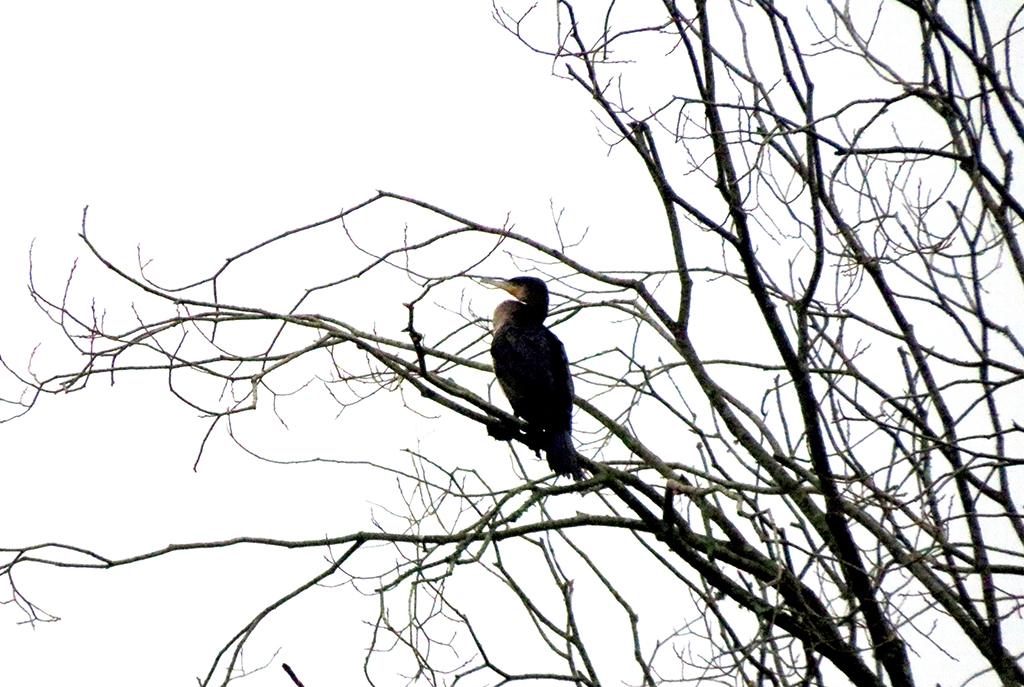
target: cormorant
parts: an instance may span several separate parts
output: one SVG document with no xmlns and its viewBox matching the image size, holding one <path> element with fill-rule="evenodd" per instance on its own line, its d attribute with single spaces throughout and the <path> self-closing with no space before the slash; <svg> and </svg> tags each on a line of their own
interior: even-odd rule
<svg viewBox="0 0 1024 687">
<path fill-rule="evenodd" d="M 516 277 L 512 279 L 483 279 L 485 283 L 507 291 L 517 299 L 502 302 L 494 311 L 491 352 L 495 375 L 515 414 L 529 424 L 527 432 L 532 449 L 542 448 L 545 452 L 549 466 L 557 475 L 568 475 L 581 480 L 584 475 L 576 460 L 571 434 L 573 384 L 563 343 L 542 324 L 548 313 L 548 289 L 542 280 L 532 277 Z"/>
</svg>

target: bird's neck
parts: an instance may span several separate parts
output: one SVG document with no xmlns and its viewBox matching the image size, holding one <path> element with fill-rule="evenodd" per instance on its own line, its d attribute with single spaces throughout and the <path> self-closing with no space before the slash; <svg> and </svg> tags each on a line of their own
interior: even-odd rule
<svg viewBox="0 0 1024 687">
<path fill-rule="evenodd" d="M 526 319 L 537 324 L 542 324 L 546 318 L 548 313 L 547 301 L 543 303 L 531 304 L 523 304 L 526 306 L 521 310 Z"/>
</svg>

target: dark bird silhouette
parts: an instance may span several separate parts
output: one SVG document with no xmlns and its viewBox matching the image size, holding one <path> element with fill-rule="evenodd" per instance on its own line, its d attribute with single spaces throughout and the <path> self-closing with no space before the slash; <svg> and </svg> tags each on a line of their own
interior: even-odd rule
<svg viewBox="0 0 1024 687">
<path fill-rule="evenodd" d="M 582 479 L 584 475 L 577 461 L 571 438 L 573 384 L 563 344 L 543 323 L 548 313 L 548 289 L 542 280 L 532 277 L 516 277 L 512 279 L 483 279 L 485 283 L 507 291 L 517 299 L 503 302 L 494 310 L 491 352 L 496 377 L 515 414 L 528 423 L 527 438 L 531 448 L 544 450 L 550 468 L 557 474 Z"/>
</svg>

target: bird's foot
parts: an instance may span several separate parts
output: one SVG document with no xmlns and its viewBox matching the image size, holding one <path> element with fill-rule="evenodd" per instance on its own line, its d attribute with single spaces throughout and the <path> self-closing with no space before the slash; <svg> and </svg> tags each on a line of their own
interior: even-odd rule
<svg viewBox="0 0 1024 687">
<path fill-rule="evenodd" d="M 499 441 L 510 441 L 514 439 L 518 433 L 517 430 L 502 424 L 487 424 L 487 435 Z"/>
</svg>

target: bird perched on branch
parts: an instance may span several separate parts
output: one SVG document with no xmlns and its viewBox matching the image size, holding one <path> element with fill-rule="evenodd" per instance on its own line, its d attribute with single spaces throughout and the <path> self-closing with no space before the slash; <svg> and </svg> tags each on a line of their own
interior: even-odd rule
<svg viewBox="0 0 1024 687">
<path fill-rule="evenodd" d="M 528 423 L 527 438 L 531 448 L 544 450 L 549 466 L 556 474 L 581 479 L 584 475 L 577 462 L 571 436 L 573 385 L 563 344 L 543 323 L 547 316 L 549 299 L 547 286 L 542 280 L 532 277 L 516 277 L 512 279 L 482 279 L 484 283 L 508 291 L 516 300 L 503 301 L 494 311 L 491 353 L 496 377 L 515 414 Z"/>
</svg>

